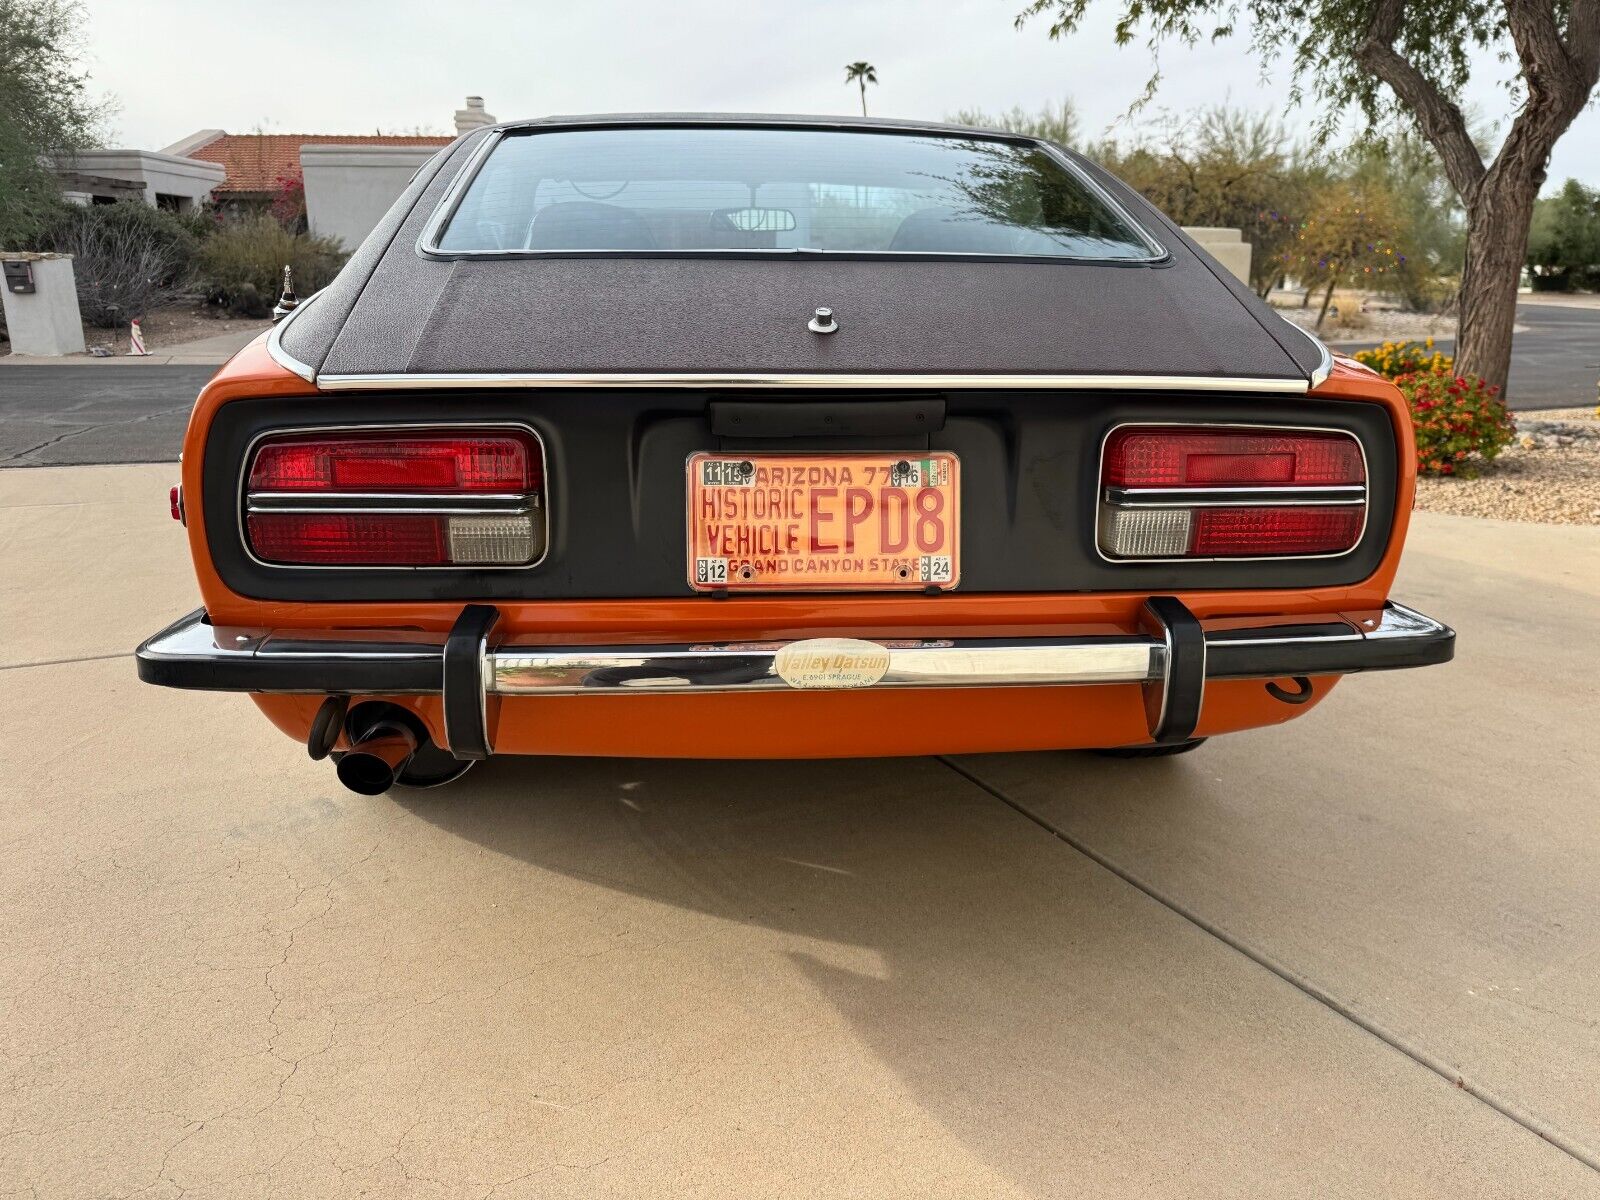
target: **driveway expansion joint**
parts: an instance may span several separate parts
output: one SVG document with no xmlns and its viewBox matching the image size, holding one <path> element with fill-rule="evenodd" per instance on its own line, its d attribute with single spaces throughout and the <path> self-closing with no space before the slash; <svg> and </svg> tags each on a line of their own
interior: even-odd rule
<svg viewBox="0 0 1600 1200">
<path fill-rule="evenodd" d="M 1565 1135 L 1542 1118 L 1467 1077 L 1436 1056 L 1355 1009 L 1300 972 L 1220 926 L 1118 864 L 1073 835 L 1056 826 L 949 757 L 940 754 L 935 758 L 961 777 L 1141 893 L 1397 1051 L 1593 1171 L 1600 1172 L 1600 1152 Z"/>
<path fill-rule="evenodd" d="M 131 657 L 131 651 L 116 652 L 58 659 L 12 663 L 0 663 L 0 671 L 9 671 L 30 668 L 43 667 L 109 660 Z"/>
</svg>

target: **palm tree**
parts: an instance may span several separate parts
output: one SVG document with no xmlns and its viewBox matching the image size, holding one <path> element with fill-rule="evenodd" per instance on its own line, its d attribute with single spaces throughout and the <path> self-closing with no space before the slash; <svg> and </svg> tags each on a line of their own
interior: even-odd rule
<svg viewBox="0 0 1600 1200">
<path fill-rule="evenodd" d="M 874 84 L 878 83 L 875 67 L 866 61 L 857 61 L 846 65 L 846 84 L 857 82 L 860 89 L 863 116 L 867 116 L 867 109 L 865 88 L 868 83 Z"/>
</svg>

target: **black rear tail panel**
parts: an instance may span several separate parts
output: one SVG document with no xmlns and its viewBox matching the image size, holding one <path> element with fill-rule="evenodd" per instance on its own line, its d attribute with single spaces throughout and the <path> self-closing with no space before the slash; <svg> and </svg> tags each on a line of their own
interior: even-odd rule
<svg viewBox="0 0 1600 1200">
<path fill-rule="evenodd" d="M 1396 441 L 1386 408 L 1372 403 L 1250 396 L 1031 391 L 797 393 L 530 389 L 521 391 L 413 392 L 238 401 L 221 407 L 212 423 L 203 467 L 205 530 L 214 567 L 227 585 L 242 596 L 285 601 L 481 600 L 687 597 L 685 533 L 685 463 L 694 451 L 949 451 L 961 459 L 961 582 L 955 593 L 1157 591 L 1247 588 L 1307 588 L 1357 583 L 1377 569 L 1389 541 L 1398 476 Z M 248 448 L 266 432 L 322 426 L 509 424 L 533 427 L 546 445 L 550 553 L 535 567 L 507 569 L 304 568 L 262 565 L 249 556 L 241 535 L 242 475 Z M 1361 440 L 1367 459 L 1370 515 L 1359 545 L 1342 557 L 1222 562 L 1107 562 L 1094 545 L 1100 446 L 1110 428 L 1128 422 L 1223 423 L 1313 427 L 1349 431 Z M 847 436 L 818 434 L 854 413 L 861 417 Z M 736 436 L 751 427 L 760 437 Z"/>
</svg>

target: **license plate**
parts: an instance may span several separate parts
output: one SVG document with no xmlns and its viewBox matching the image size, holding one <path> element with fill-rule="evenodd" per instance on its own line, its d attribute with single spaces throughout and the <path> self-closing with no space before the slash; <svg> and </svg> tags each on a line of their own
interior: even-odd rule
<svg viewBox="0 0 1600 1200">
<path fill-rule="evenodd" d="M 959 580 L 959 460 L 952 454 L 759 454 L 739 456 L 701 452 L 688 460 L 688 581 L 695 590 L 760 591 L 917 590 L 954 588 Z"/>
</svg>

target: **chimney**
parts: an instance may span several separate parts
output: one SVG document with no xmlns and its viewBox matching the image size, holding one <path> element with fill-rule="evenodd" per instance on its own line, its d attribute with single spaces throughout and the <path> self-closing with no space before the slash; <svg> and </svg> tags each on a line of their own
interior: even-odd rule
<svg viewBox="0 0 1600 1200">
<path fill-rule="evenodd" d="M 484 102 L 482 96 L 467 96 L 465 100 L 465 108 L 456 111 L 454 115 L 455 126 L 458 135 L 463 134 L 475 129 L 494 124 L 497 118 L 485 111 Z"/>
</svg>

